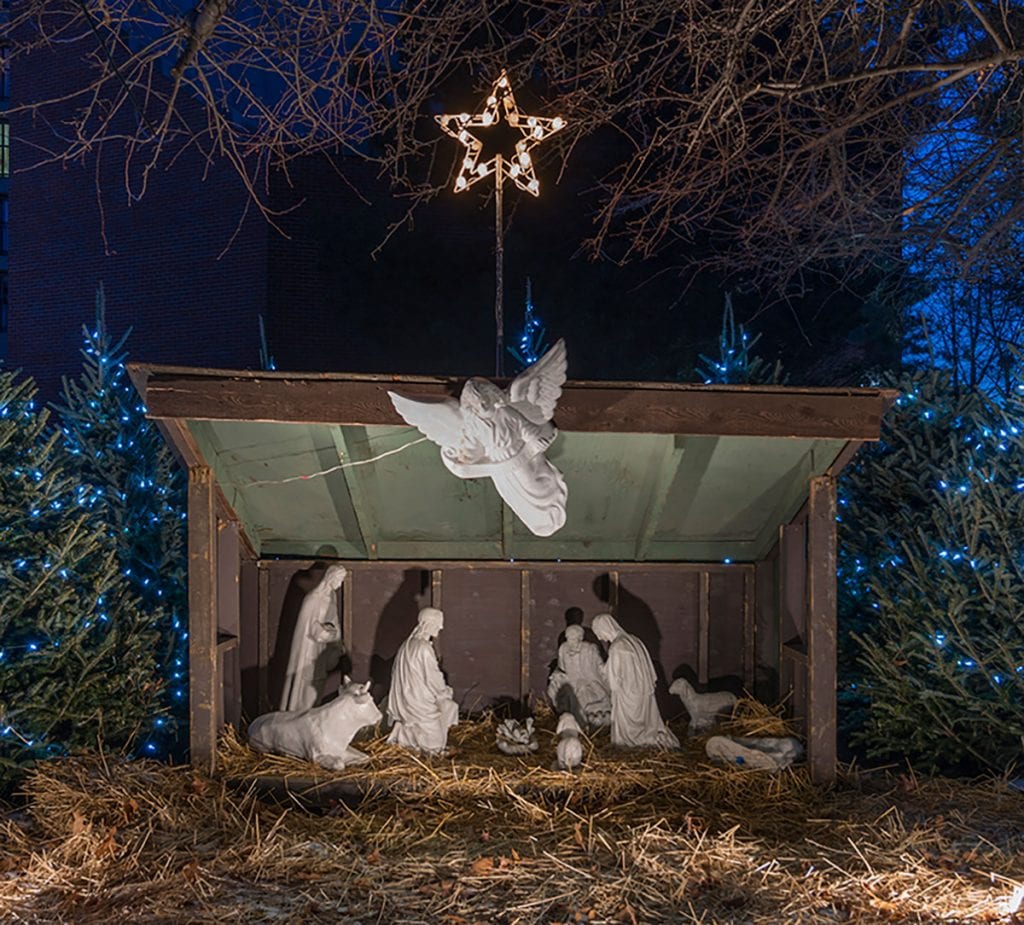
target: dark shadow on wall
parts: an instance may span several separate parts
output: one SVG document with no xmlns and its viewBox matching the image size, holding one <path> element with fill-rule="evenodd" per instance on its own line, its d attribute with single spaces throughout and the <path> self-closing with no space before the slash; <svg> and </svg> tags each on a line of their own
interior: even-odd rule
<svg viewBox="0 0 1024 925">
<path fill-rule="evenodd" d="M 419 611 L 430 603 L 430 571 L 421 569 L 404 570 L 401 584 L 381 612 L 377 621 L 373 647 L 370 656 L 370 667 L 371 695 L 379 704 L 388 693 L 395 656 L 400 645 L 411 633 L 416 626 Z"/>
</svg>

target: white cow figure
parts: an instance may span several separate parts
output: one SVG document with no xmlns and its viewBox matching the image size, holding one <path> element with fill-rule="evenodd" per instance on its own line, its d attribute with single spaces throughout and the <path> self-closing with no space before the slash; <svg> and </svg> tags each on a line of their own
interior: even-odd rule
<svg viewBox="0 0 1024 925">
<path fill-rule="evenodd" d="M 311 761 L 327 769 L 340 770 L 347 766 L 367 763 L 368 755 L 348 746 L 354 736 L 363 727 L 377 724 L 383 717 L 369 693 L 370 681 L 363 684 L 354 683 L 346 676 L 338 697 L 325 705 L 294 712 L 277 711 L 260 716 L 251 723 L 248 730 L 249 742 L 258 751 L 287 755 Z"/>
<path fill-rule="evenodd" d="M 681 699 L 690 717 L 688 730 L 690 735 L 695 735 L 712 728 L 715 724 L 719 714 L 727 713 L 731 714 L 737 703 L 737 696 L 727 691 L 721 692 L 698 693 L 685 678 L 679 678 L 671 684 L 669 691 Z"/>
</svg>

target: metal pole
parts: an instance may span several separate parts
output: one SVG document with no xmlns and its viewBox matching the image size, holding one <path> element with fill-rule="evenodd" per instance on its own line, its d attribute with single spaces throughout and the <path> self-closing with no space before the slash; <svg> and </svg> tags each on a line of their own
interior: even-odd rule
<svg viewBox="0 0 1024 925">
<path fill-rule="evenodd" d="M 496 376 L 503 376 L 504 362 L 503 286 L 503 159 L 500 153 L 496 155 L 496 280 L 495 307 L 496 341 Z"/>
</svg>

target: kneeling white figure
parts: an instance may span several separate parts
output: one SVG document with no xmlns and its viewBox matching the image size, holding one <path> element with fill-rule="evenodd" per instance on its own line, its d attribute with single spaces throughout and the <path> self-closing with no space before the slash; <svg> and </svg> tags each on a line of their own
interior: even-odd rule
<svg viewBox="0 0 1024 925">
<path fill-rule="evenodd" d="M 325 705 L 295 712 L 279 711 L 262 715 L 251 723 L 248 730 L 249 742 L 257 751 L 286 755 L 311 761 L 327 769 L 340 770 L 348 766 L 367 763 L 370 759 L 366 754 L 350 746 L 351 740 L 360 729 L 374 725 L 382 719 L 382 715 L 369 693 L 370 683 L 354 683 L 346 676 L 338 697 Z"/>
<path fill-rule="evenodd" d="M 453 690 L 445 682 L 432 641 L 443 628 L 443 612 L 437 608 L 426 607 L 419 612 L 417 626 L 400 647 L 395 657 L 387 707 L 392 726 L 388 742 L 427 754 L 440 754 L 446 749 L 448 729 L 458 723 L 458 707 L 453 698 Z"/>
</svg>

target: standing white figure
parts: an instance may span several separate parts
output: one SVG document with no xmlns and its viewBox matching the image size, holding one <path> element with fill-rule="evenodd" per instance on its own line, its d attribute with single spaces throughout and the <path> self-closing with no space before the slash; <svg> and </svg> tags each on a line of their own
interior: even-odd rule
<svg viewBox="0 0 1024 925">
<path fill-rule="evenodd" d="M 441 447 L 441 457 L 448 470 L 461 479 L 489 477 L 503 500 L 536 536 L 550 536 L 565 524 L 567 489 L 561 473 L 544 455 L 559 433 L 551 421 L 566 378 L 567 359 L 564 341 L 560 339 L 543 357 L 516 377 L 505 391 L 482 377 L 467 380 L 459 401 L 449 398 L 441 401 L 413 399 L 389 392 L 393 405 L 403 419 Z"/>
<path fill-rule="evenodd" d="M 625 632 L 610 614 L 599 614 L 593 619 L 592 629 L 598 638 L 608 643 L 608 658 L 604 668 L 611 694 L 611 741 L 614 746 L 624 747 L 679 748 L 680 742 L 665 724 L 658 709 L 655 697 L 656 675 L 648 650 L 638 638 Z"/>
<path fill-rule="evenodd" d="M 336 664 L 341 654 L 341 631 L 337 603 L 337 593 L 347 577 L 347 570 L 339 563 L 328 567 L 320 582 L 305 597 L 300 608 L 293 635 L 280 705 L 282 711 L 306 710 L 316 705 L 322 695 L 328 671 Z"/>
<path fill-rule="evenodd" d="M 611 709 L 611 700 L 605 676 L 603 660 L 598 647 L 594 643 L 585 641 L 583 627 L 573 623 L 565 629 L 565 640 L 558 650 L 557 667 L 550 675 L 548 687 L 548 695 L 557 713 L 571 711 L 578 721 L 594 726 L 607 726 Z"/>
<path fill-rule="evenodd" d="M 453 699 L 452 689 L 445 683 L 432 642 L 443 627 L 443 612 L 436 608 L 428 607 L 420 610 L 417 626 L 399 648 L 394 662 L 387 709 L 393 725 L 388 742 L 428 754 L 442 753 L 446 747 L 448 730 L 458 722 L 458 708 Z"/>
</svg>

